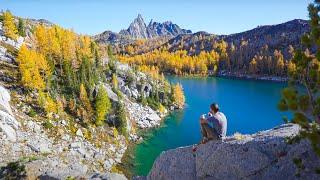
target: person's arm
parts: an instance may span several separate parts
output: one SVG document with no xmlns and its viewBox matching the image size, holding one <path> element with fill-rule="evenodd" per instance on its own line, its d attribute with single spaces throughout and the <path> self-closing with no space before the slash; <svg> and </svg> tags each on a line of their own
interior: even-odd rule
<svg viewBox="0 0 320 180">
<path fill-rule="evenodd" d="M 216 120 L 217 119 L 213 116 L 210 116 L 206 118 L 207 121 L 213 124 L 214 124 L 214 123 Z"/>
</svg>

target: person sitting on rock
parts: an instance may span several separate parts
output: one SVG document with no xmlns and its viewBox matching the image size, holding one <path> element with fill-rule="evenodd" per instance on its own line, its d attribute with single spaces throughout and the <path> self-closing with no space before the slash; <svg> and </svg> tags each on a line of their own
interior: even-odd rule
<svg viewBox="0 0 320 180">
<path fill-rule="evenodd" d="M 210 105 L 210 110 L 208 114 L 206 115 L 202 115 L 200 118 L 200 124 L 202 136 L 202 142 L 200 143 L 205 143 L 211 140 L 219 140 L 226 136 L 227 126 L 227 119 L 225 115 L 221 112 L 220 113 L 218 104 L 214 103 Z"/>
</svg>

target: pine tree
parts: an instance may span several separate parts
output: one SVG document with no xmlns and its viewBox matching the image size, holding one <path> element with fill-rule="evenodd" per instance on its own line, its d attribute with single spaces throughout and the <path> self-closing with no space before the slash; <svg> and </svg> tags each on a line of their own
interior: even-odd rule
<svg viewBox="0 0 320 180">
<path fill-rule="evenodd" d="M 280 110 L 285 111 L 289 110 L 293 112 L 292 122 L 298 124 L 302 127 L 301 136 L 309 139 L 316 153 L 320 156 L 320 96 L 319 98 L 320 83 L 320 28 L 319 24 L 320 20 L 319 14 L 320 10 L 320 1 L 314 0 L 316 1 L 308 6 L 309 13 L 311 32 L 302 37 L 303 44 L 308 48 L 313 47 L 317 49 L 313 55 L 306 49 L 304 52 L 301 48 L 294 52 L 294 57 L 292 60 L 294 67 L 290 73 L 290 82 L 289 87 L 283 90 L 282 94 L 282 98 L 278 106 Z M 299 84 L 303 85 L 306 91 L 301 91 Z"/>
<path fill-rule="evenodd" d="M 116 127 L 118 131 L 119 132 L 123 135 L 127 136 L 127 123 L 125 110 L 122 104 L 120 102 L 117 104 L 116 119 L 117 117 Z"/>
<path fill-rule="evenodd" d="M 18 36 L 17 34 L 18 32 L 17 28 L 14 21 L 14 18 L 10 11 L 7 10 L 7 11 L 3 13 L 3 27 L 5 35 L 6 36 L 12 39 L 16 40 Z"/>
<path fill-rule="evenodd" d="M 18 34 L 23 37 L 27 36 L 26 35 L 25 31 L 25 27 L 24 20 L 21 18 L 19 18 L 18 27 Z"/>
<path fill-rule="evenodd" d="M 96 119 L 95 124 L 99 126 L 102 125 L 103 125 L 105 118 L 106 114 L 110 111 L 111 107 L 111 103 L 106 91 L 104 87 L 101 85 L 99 88 L 95 103 L 96 113 Z"/>
</svg>

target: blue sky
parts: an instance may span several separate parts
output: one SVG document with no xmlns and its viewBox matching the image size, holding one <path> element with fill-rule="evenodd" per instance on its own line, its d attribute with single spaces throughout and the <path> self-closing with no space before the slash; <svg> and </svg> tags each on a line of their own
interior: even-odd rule
<svg viewBox="0 0 320 180">
<path fill-rule="evenodd" d="M 276 24 L 299 18 L 300 19 L 308 19 L 307 5 L 313 0 L 0 0 L 0 9 L 4 10 L 8 9 L 18 16 L 33 18 L 43 18 L 67 28 L 73 28 L 77 33 L 88 34 L 96 34 L 108 29 L 117 32 L 128 27 L 130 23 L 140 12 L 144 18 L 147 25 L 151 19 L 160 22 L 170 20 L 183 28 L 190 29 L 194 32 L 199 31 L 205 31 L 217 34 L 228 34 L 245 31 L 256 27 L 262 25 Z"/>
</svg>

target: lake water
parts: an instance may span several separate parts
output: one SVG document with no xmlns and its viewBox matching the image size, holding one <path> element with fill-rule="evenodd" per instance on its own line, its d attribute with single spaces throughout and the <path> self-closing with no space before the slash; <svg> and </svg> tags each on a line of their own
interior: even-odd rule
<svg viewBox="0 0 320 180">
<path fill-rule="evenodd" d="M 237 80 L 209 77 L 211 78 L 192 78 L 168 77 L 169 81 L 175 83 L 180 82 L 183 86 L 186 98 L 186 106 L 183 110 L 174 112 L 165 119 L 161 127 L 144 133 L 145 138 L 143 142 L 132 149 L 131 156 L 128 161 L 132 165 L 129 171 L 134 175 L 147 175 L 151 168 L 154 161 L 162 151 L 182 146 L 186 146 L 200 142 L 200 136 L 199 119 L 200 115 L 209 111 L 209 105 L 213 102 L 217 102 L 222 112 L 227 116 L 228 122 L 227 134 L 231 135 L 236 132 L 246 134 L 268 129 L 283 123 L 283 116 L 288 115 L 278 111 L 277 104 L 280 98 L 281 89 L 286 87 L 286 83 L 280 83 L 263 81 L 247 80 Z"/>
</svg>

